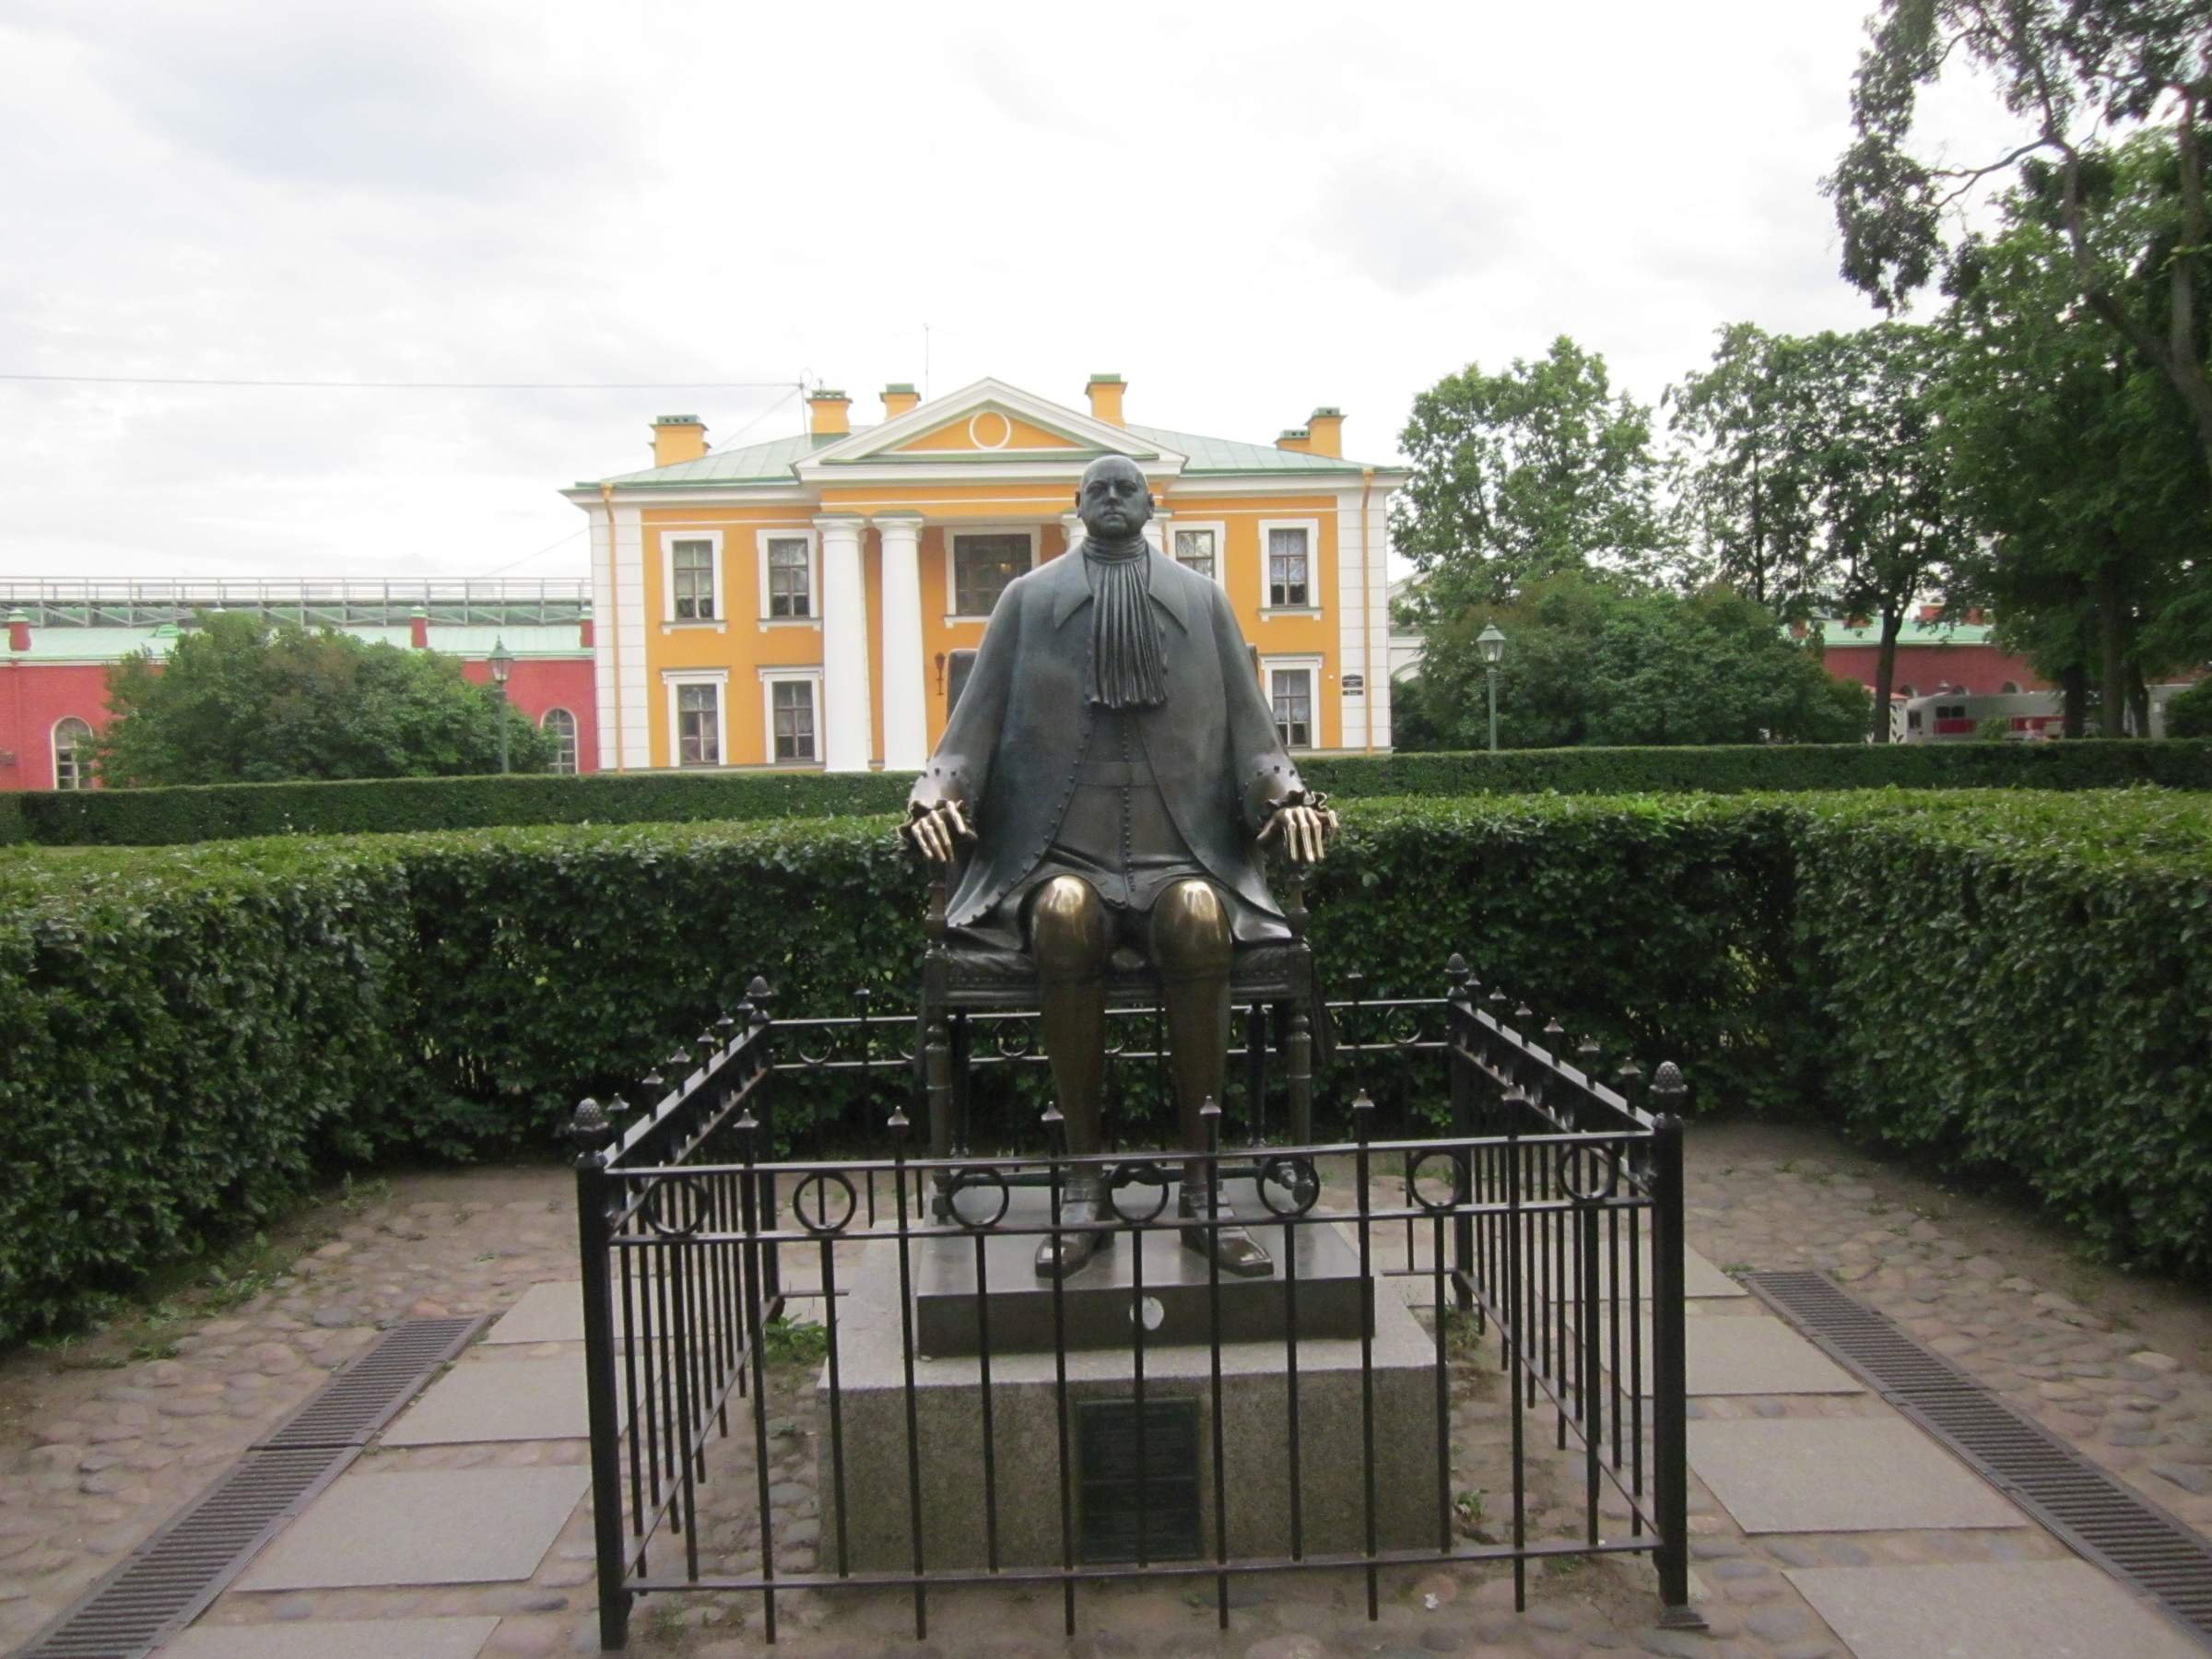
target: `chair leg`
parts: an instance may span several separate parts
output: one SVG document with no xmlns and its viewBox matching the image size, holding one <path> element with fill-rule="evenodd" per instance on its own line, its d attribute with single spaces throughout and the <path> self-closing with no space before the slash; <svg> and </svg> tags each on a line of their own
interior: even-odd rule
<svg viewBox="0 0 2212 1659">
<path fill-rule="evenodd" d="M 1244 1018 L 1245 1065 L 1245 1088 L 1251 1143 L 1255 1147 L 1264 1144 L 1266 1106 L 1268 1028 L 1265 1006 L 1256 1001 L 1247 1006 Z"/>
</svg>

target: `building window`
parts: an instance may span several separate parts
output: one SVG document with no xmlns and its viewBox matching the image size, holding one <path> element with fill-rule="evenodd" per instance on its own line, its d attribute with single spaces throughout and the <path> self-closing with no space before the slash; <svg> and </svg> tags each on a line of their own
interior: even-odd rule
<svg viewBox="0 0 2212 1659">
<path fill-rule="evenodd" d="M 1218 579 L 1218 531 L 1211 526 L 1197 527 L 1178 527 L 1173 530 L 1175 561 L 1211 580 Z"/>
<path fill-rule="evenodd" d="M 715 572 L 715 540 L 710 538 L 677 538 L 670 544 L 672 617 L 678 621 L 713 620 L 718 615 Z"/>
<path fill-rule="evenodd" d="M 1311 524 L 1266 524 L 1262 526 L 1265 540 L 1266 606 L 1272 609 L 1307 609 L 1313 606 L 1312 555 L 1315 530 Z"/>
<path fill-rule="evenodd" d="M 948 719 L 958 704 L 971 676 L 977 654 L 974 650 L 961 650 L 949 653 L 947 670 L 947 714 Z"/>
<path fill-rule="evenodd" d="M 80 790 L 88 786 L 91 774 L 89 746 L 94 733 L 88 722 L 76 717 L 65 717 L 56 723 L 53 732 L 53 744 L 54 787 L 58 790 Z"/>
<path fill-rule="evenodd" d="M 818 759 L 815 688 L 812 679 L 777 679 L 770 682 L 772 759 L 779 762 L 806 762 Z"/>
<path fill-rule="evenodd" d="M 712 766 L 721 764 L 721 688 L 714 684 L 679 684 L 676 689 L 678 766 Z"/>
<path fill-rule="evenodd" d="M 2001 694 L 2009 695 L 2017 695 L 2020 693 L 2020 688 L 2017 681 L 2007 679 L 2002 683 Z"/>
<path fill-rule="evenodd" d="M 555 708 L 547 710 L 540 723 L 542 728 L 554 741 L 554 752 L 550 767 L 552 772 L 572 774 L 578 771 L 578 735 L 575 716 L 565 709 Z"/>
<path fill-rule="evenodd" d="M 1279 735 L 1286 748 L 1295 750 L 1313 748 L 1317 735 L 1315 692 L 1319 676 L 1317 665 L 1310 661 L 1293 665 L 1271 664 L 1267 666 L 1268 693 Z"/>
<path fill-rule="evenodd" d="M 961 617 L 988 618 L 1003 592 L 1015 578 L 1026 572 L 1033 564 L 1034 536 L 1030 531 L 957 533 L 952 535 L 953 614 Z"/>
<path fill-rule="evenodd" d="M 776 535 L 763 538 L 767 620 L 806 620 L 817 616 L 812 538 L 805 535 Z"/>
</svg>

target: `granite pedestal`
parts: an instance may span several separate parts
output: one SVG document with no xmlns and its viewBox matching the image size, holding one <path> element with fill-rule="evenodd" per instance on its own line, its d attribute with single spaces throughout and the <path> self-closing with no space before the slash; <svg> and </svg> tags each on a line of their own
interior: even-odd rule
<svg viewBox="0 0 2212 1659">
<path fill-rule="evenodd" d="M 1301 1282 L 1298 1446 L 1290 1446 L 1286 1345 L 1280 1337 L 1222 1344 L 1222 1430 L 1230 1558 L 1288 1556 L 1291 1459 L 1300 1470 L 1303 1550 L 1310 1554 L 1360 1550 L 1365 1535 L 1360 1352 L 1356 1312 L 1347 1335 L 1308 1338 Z M 912 1567 L 906 1420 L 896 1244 L 870 1244 L 840 1312 L 845 1513 L 851 1571 L 906 1571 Z M 1376 1294 L 1372 1349 L 1377 1544 L 1380 1548 L 1435 1547 L 1439 1538 L 1434 1344 L 1394 1295 Z M 1051 1349 L 1018 1351 L 1003 1340 L 994 1306 L 990 1371 L 1000 1566 L 1058 1565 L 1062 1558 L 1055 1367 Z M 925 1566 L 934 1569 L 982 1567 L 986 1559 L 980 1361 L 966 1355 L 916 1359 L 914 1398 Z M 1205 1342 L 1164 1341 L 1148 1332 L 1145 1351 L 1146 1401 L 1194 1401 L 1197 1537 L 1206 1557 L 1213 1548 L 1211 1355 Z M 1077 1426 L 1086 1402 L 1127 1401 L 1135 1395 L 1127 1290 L 1117 1295 L 1123 1338 L 1118 1347 L 1071 1348 L 1066 1358 L 1073 1533 L 1082 1538 L 1085 1478 L 1127 1472 L 1081 1467 Z M 836 1564 L 839 1503 L 825 1413 L 817 1452 L 823 1564 Z M 1310 1228 L 1320 1262 L 1347 1248 L 1332 1226 Z M 1034 1287 L 1025 1255 L 1017 1295 Z"/>
</svg>

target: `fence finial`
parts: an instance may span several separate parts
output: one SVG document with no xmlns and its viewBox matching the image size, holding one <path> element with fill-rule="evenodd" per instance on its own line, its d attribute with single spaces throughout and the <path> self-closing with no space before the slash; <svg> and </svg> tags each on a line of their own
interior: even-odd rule
<svg viewBox="0 0 2212 1659">
<path fill-rule="evenodd" d="M 594 1155 L 606 1147 L 615 1138 L 616 1129 L 606 1111 L 594 1098 L 585 1097 L 578 1103 L 567 1130 L 568 1137 L 581 1155 Z"/>
</svg>

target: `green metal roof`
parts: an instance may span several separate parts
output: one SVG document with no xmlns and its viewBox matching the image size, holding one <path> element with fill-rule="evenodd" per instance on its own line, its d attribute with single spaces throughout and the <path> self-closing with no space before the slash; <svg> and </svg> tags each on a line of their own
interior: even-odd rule
<svg viewBox="0 0 2212 1659">
<path fill-rule="evenodd" d="M 179 639 L 174 628 L 32 628 L 29 652 L 11 652 L 0 644 L 0 662 L 113 662 L 144 650 L 159 659 L 169 656 Z M 579 627 L 572 625 L 488 627 L 430 627 L 429 644 L 433 651 L 472 658 L 487 657 L 498 641 L 518 658 L 586 658 L 592 653 L 581 642 Z M 410 641 L 410 628 L 400 626 L 356 626 L 342 630 L 369 642 L 388 642 L 406 649 Z"/>
<path fill-rule="evenodd" d="M 845 437 L 801 434 L 710 453 L 698 459 L 579 483 L 579 488 L 596 488 L 602 483 L 621 487 L 687 487 L 795 483 L 795 465 L 818 450 Z M 1140 440 L 1188 456 L 1183 477 L 1233 474 L 1355 474 L 1362 470 L 1360 462 L 1133 424 L 1124 429 Z M 898 458 L 921 463 L 967 458 L 964 452 L 940 452 Z M 1092 451 L 1069 452 L 1070 459 Z M 854 428 L 855 434 L 872 428 Z"/>
<path fill-rule="evenodd" d="M 1896 643 L 1900 647 L 1983 646 L 1991 641 L 1992 629 L 1988 624 L 1924 622 L 1910 618 L 1902 625 Z M 1854 627 L 1845 620 L 1830 618 L 1815 622 L 1827 647 L 1879 646 L 1881 635 L 1878 620 Z"/>
</svg>

